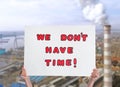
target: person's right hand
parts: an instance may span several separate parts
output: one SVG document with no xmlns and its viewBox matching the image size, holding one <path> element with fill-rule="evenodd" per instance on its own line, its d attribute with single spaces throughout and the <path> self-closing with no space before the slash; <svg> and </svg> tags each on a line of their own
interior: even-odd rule
<svg viewBox="0 0 120 87">
<path fill-rule="evenodd" d="M 93 72 L 91 74 L 91 80 L 94 81 L 99 77 L 99 73 L 97 69 L 93 69 Z"/>
</svg>

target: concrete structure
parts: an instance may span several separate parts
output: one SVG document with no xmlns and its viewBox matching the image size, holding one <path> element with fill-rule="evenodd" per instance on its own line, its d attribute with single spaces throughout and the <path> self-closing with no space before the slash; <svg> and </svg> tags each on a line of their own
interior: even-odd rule
<svg viewBox="0 0 120 87">
<path fill-rule="evenodd" d="M 105 25 L 104 28 L 104 87 L 112 87 L 112 74 L 111 65 L 112 67 L 111 60 L 111 41 L 109 40 L 111 40 L 110 36 L 111 30 L 111 26 L 109 25 Z"/>
</svg>

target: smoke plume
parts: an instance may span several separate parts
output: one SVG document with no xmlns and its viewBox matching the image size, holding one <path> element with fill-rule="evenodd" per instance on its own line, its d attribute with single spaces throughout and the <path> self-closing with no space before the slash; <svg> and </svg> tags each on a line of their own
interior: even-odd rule
<svg viewBox="0 0 120 87">
<path fill-rule="evenodd" d="M 103 24 L 101 25 L 108 24 L 107 16 L 105 12 L 105 9 L 102 3 L 98 0 L 80 0 L 81 6 L 82 6 L 82 10 L 83 14 L 86 19 L 91 21 L 97 24 Z"/>
</svg>

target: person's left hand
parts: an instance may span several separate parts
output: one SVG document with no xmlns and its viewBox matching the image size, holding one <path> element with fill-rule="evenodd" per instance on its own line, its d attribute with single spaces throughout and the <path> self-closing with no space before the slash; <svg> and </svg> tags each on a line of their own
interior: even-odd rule
<svg viewBox="0 0 120 87">
<path fill-rule="evenodd" d="M 24 80 L 25 79 L 28 77 L 26 71 L 24 67 L 22 67 L 22 71 L 21 76 Z"/>
</svg>

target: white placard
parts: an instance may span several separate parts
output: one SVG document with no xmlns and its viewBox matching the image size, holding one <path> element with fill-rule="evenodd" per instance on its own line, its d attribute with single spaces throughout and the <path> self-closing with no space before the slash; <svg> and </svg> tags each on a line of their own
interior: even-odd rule
<svg viewBox="0 0 120 87">
<path fill-rule="evenodd" d="M 48 26 L 32 27 L 30 26 L 25 28 L 25 54 L 24 65 L 26 69 L 28 75 L 41 76 L 90 76 L 90 75 L 92 71 L 95 67 L 95 26 L 93 25 L 83 25 L 79 26 Z"/>
</svg>

